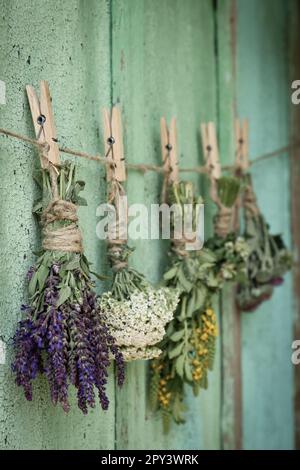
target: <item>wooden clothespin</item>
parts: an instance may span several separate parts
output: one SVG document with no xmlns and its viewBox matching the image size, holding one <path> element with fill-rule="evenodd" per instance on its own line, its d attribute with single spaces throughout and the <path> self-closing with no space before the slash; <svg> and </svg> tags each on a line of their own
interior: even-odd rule
<svg viewBox="0 0 300 470">
<path fill-rule="evenodd" d="M 235 162 L 236 168 L 238 172 L 247 172 L 249 166 L 248 143 L 248 128 L 249 130 L 248 120 L 244 119 L 243 121 L 236 119 L 235 122 L 235 145 L 236 149 Z"/>
<path fill-rule="evenodd" d="M 221 174 L 221 168 L 220 164 L 216 133 L 215 125 L 212 121 L 207 123 L 201 123 L 200 127 L 202 140 L 203 154 L 205 159 L 205 163 L 209 174 L 212 179 L 216 180 L 220 178 Z"/>
<path fill-rule="evenodd" d="M 179 172 L 177 152 L 177 139 L 176 122 L 176 118 L 172 117 L 170 124 L 170 128 L 167 127 L 166 118 L 162 117 L 160 122 L 161 140 L 161 145 L 163 165 L 164 171 L 167 178 L 168 184 L 173 183 L 179 183 Z"/>
<path fill-rule="evenodd" d="M 104 125 L 103 130 L 105 149 L 105 155 L 111 159 L 106 166 L 106 170 L 107 181 L 114 183 L 112 189 L 112 199 L 116 212 L 116 224 L 111 235 L 112 239 L 116 238 L 120 241 L 127 241 L 127 236 L 128 214 L 127 201 L 125 191 L 121 183 L 126 181 L 126 171 L 124 154 L 122 121 L 120 108 L 114 106 L 111 111 L 105 108 L 102 110 L 103 122 Z"/>
<path fill-rule="evenodd" d="M 247 119 L 242 120 L 236 119 L 235 122 L 235 172 L 236 177 L 241 177 L 248 172 L 249 168 L 249 123 Z M 243 196 L 239 195 L 236 202 L 234 209 L 233 222 L 233 227 L 234 231 L 238 231 L 240 227 L 240 212 L 243 202 Z"/>
<path fill-rule="evenodd" d="M 30 84 L 26 86 L 27 95 L 30 107 L 37 140 L 40 142 L 48 144 L 48 151 L 41 156 L 41 164 L 42 168 L 47 168 L 50 162 L 55 166 L 60 165 L 59 147 L 57 143 L 57 139 L 51 102 L 51 99 L 48 82 L 42 80 L 40 83 L 40 97 L 39 99 L 34 89 Z"/>
<path fill-rule="evenodd" d="M 119 182 L 124 182 L 126 179 L 126 173 L 124 153 L 122 124 L 120 107 L 113 106 L 111 113 L 108 109 L 103 109 L 102 114 L 103 115 L 104 131 L 105 155 L 111 158 L 114 161 L 107 164 L 107 181 L 117 180 Z"/>
</svg>

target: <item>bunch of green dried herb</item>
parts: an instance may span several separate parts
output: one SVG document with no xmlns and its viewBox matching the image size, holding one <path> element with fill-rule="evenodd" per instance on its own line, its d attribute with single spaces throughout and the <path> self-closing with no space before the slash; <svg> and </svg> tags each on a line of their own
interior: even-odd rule
<svg viewBox="0 0 300 470">
<path fill-rule="evenodd" d="M 240 181 L 235 176 L 224 175 L 219 178 L 216 182 L 217 186 L 218 199 L 224 206 L 228 208 L 232 208 L 235 203 L 240 190 Z"/>
<path fill-rule="evenodd" d="M 164 280 L 167 286 L 180 291 L 180 299 L 174 318 L 170 323 L 167 329 L 167 333 L 161 345 L 163 353 L 158 359 L 152 362 L 151 371 L 151 402 L 153 410 L 160 410 L 163 416 L 164 430 L 168 430 L 171 417 L 177 423 L 184 423 L 184 395 L 185 385 L 191 386 L 196 396 L 201 388 L 207 388 L 208 382 L 208 372 L 213 366 L 217 328 L 216 315 L 213 309 L 213 297 L 222 287 L 225 281 L 236 279 L 245 268 L 245 260 L 248 256 L 247 245 L 243 239 L 236 237 L 232 234 L 223 239 L 217 236 L 209 240 L 205 248 L 200 251 L 186 251 L 185 246 L 185 239 L 180 242 L 172 240 L 171 261 L 171 267 L 164 275 Z M 195 198 L 192 185 L 185 182 L 181 182 L 171 185 L 169 199 L 172 203 L 176 202 L 184 209 L 184 204 L 190 203 L 195 209 L 202 198 Z M 194 216 L 196 226 L 196 210 Z"/>
<path fill-rule="evenodd" d="M 43 197 L 35 206 L 34 211 L 40 215 L 43 228 L 43 249 L 39 254 L 35 265 L 30 268 L 27 275 L 29 299 L 28 304 L 21 306 L 26 318 L 20 321 L 14 339 L 15 357 L 12 367 L 16 375 L 16 383 L 24 388 L 26 398 L 32 401 L 32 383 L 39 372 L 45 375 L 49 384 L 52 402 L 61 404 L 65 411 L 69 411 L 68 387 L 71 382 L 77 389 L 78 405 L 84 414 L 88 412 L 88 406 L 95 407 L 95 387 L 97 391 L 102 408 L 107 410 L 109 402 L 106 392 L 106 387 L 111 356 L 115 357 L 119 386 L 124 382 L 124 364 L 123 357 L 108 327 L 105 317 L 99 308 L 94 290 L 89 263 L 83 253 L 81 234 L 78 225 L 77 206 L 87 203 L 79 195 L 84 187 L 84 182 L 76 181 L 74 164 L 65 163 L 56 168 L 50 164 L 48 169 L 43 169 L 38 175 L 38 181 L 41 186 Z"/>
<path fill-rule="evenodd" d="M 269 226 L 258 208 L 252 185 L 251 177 L 248 173 L 244 178 L 245 188 L 243 198 L 245 227 L 244 236 L 246 238 L 250 248 L 250 254 L 248 259 L 246 276 L 239 283 L 237 295 L 237 303 L 241 311 L 253 311 L 264 301 L 269 299 L 273 293 L 274 287 L 282 284 L 284 273 L 290 269 L 292 265 L 292 258 L 291 254 L 287 249 L 280 235 L 270 235 Z"/>
</svg>

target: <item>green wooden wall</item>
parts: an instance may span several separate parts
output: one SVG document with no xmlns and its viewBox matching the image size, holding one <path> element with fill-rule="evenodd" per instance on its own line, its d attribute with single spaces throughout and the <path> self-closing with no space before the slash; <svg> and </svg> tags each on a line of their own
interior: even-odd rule
<svg viewBox="0 0 300 470">
<path fill-rule="evenodd" d="M 0 0 L 0 79 L 6 83 L 6 105 L 0 105 L 0 126 L 33 136 L 33 131 L 25 91 L 27 82 L 37 86 L 40 79 L 49 80 L 60 144 L 94 153 L 103 151 L 100 108 L 119 102 L 123 109 L 126 157 L 129 162 L 160 163 L 159 118 L 177 116 L 180 163 L 187 167 L 203 163 L 198 129 L 200 121 L 214 120 L 218 127 L 222 164 L 230 163 L 234 159 L 233 120 L 236 115 L 250 118 L 250 150 L 253 157 L 287 144 L 289 139 L 289 96 L 290 92 L 288 31 L 295 2 L 282 0 L 34 0 L 21 2 L 17 0 Z M 41 379 L 35 388 L 34 402 L 28 404 L 14 384 L 9 364 L 11 355 L 9 340 L 20 317 L 19 306 L 24 299 L 24 276 L 33 259 L 32 251 L 39 243 L 38 228 L 31 214 L 31 208 L 37 195 L 31 176 L 38 159 L 32 147 L 0 136 L 0 339 L 7 344 L 6 364 L 0 364 L 0 448 L 19 449 L 146 449 L 293 448 L 293 371 L 290 359 L 294 309 L 291 276 L 287 277 L 285 285 L 276 292 L 274 298 L 253 315 L 238 315 L 234 308 L 231 287 L 224 292 L 219 313 L 221 329 L 214 372 L 210 374 L 210 388 L 197 399 L 189 395 L 187 401 L 189 408 L 186 425 L 173 428 L 168 436 L 162 434 L 160 420 L 149 411 L 147 404 L 148 385 L 147 364 L 138 362 L 128 365 L 126 386 L 120 391 L 116 390 L 112 379 L 109 384 L 110 408 L 106 414 L 97 408 L 84 418 L 74 406 L 68 416 L 49 405 L 47 386 Z M 283 231 L 286 242 L 291 243 L 290 218 L 289 162 L 286 154 L 252 168 L 260 203 L 274 231 Z M 104 171 L 96 163 L 79 160 L 79 173 L 87 181 L 86 196 L 89 206 L 79 210 L 87 255 L 100 273 L 107 269 L 104 246 L 96 237 L 96 207 L 105 197 Z M 167 241 L 136 241 L 132 263 L 154 282 L 159 280 L 166 261 Z M 130 171 L 127 185 L 129 202 L 158 202 L 161 188 L 161 176 L 151 173 L 143 175 Z M 211 233 L 212 204 L 206 204 L 206 234 Z M 203 194 L 208 194 L 204 178 L 190 175 Z"/>
<path fill-rule="evenodd" d="M 293 429 L 291 425 L 293 421 L 293 366 L 291 362 L 291 344 L 293 340 L 293 303 L 291 275 L 287 274 L 284 288 L 276 290 L 270 302 L 265 303 L 255 315 L 244 315 L 242 319 L 242 362 L 244 443 L 246 448 L 290 448 L 293 444 Z M 249 116 L 250 124 L 250 154 L 254 157 L 260 154 L 273 151 L 288 144 L 289 140 L 289 101 L 290 87 L 289 66 L 287 62 L 288 48 L 288 11 L 286 2 L 268 0 L 249 2 L 243 0 L 238 3 L 241 12 L 239 16 L 237 42 L 238 74 L 237 98 L 239 115 Z M 274 233 L 283 233 L 286 242 L 291 243 L 289 158 L 287 152 L 269 161 L 262 162 L 253 168 L 254 183 L 260 205 Z M 251 44 L 251 48 L 247 49 L 247 44 Z M 249 87 L 251 76 L 251 90 Z"/>
</svg>

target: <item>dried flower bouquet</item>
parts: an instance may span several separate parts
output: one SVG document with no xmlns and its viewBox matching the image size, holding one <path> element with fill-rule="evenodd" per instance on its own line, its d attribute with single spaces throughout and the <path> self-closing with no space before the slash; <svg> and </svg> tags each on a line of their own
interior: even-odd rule
<svg viewBox="0 0 300 470">
<path fill-rule="evenodd" d="M 95 407 L 95 388 L 98 394 L 101 405 L 104 410 L 108 409 L 109 402 L 106 392 L 109 367 L 112 355 L 116 361 L 118 384 L 122 386 L 124 379 L 124 364 L 123 357 L 112 335 L 104 314 L 100 310 L 93 287 L 90 266 L 83 252 L 81 235 L 78 225 L 77 206 L 86 204 L 79 194 L 84 187 L 84 183 L 75 179 L 75 166 L 70 163 L 65 163 L 57 168 L 50 164 L 48 169 L 42 169 L 37 180 L 41 186 L 43 197 L 35 206 L 35 212 L 40 215 L 43 228 L 43 249 L 39 254 L 35 265 L 30 268 L 27 275 L 28 285 L 28 303 L 21 308 L 26 317 L 20 321 L 14 337 L 15 358 L 12 367 L 16 377 L 16 383 L 24 388 L 26 398 L 32 401 L 32 383 L 39 373 L 45 375 L 49 384 L 52 402 L 61 404 L 65 412 L 69 410 L 68 388 L 70 383 L 77 387 L 78 406 L 85 415 L 90 407 Z"/>
<path fill-rule="evenodd" d="M 161 354 L 161 350 L 157 345 L 164 337 L 166 324 L 171 321 L 178 302 L 178 293 L 166 287 L 157 288 L 153 286 L 146 280 L 145 276 L 130 266 L 128 262 L 133 249 L 128 246 L 126 237 L 127 209 L 121 206 L 120 198 L 125 192 L 122 185 L 114 179 L 110 184 L 108 201 L 116 208 L 117 219 L 114 228 L 114 235 L 109 234 L 108 245 L 108 255 L 113 273 L 113 279 L 111 290 L 103 294 L 99 300 L 100 309 L 104 312 L 111 331 L 126 361 L 139 359 L 146 360 L 157 357 Z M 121 214 L 121 210 L 125 210 L 125 214 Z"/>
<path fill-rule="evenodd" d="M 172 244 L 171 257 L 171 268 L 165 273 L 164 278 L 166 285 L 180 291 L 180 300 L 174 319 L 167 328 L 167 334 L 162 343 L 163 354 L 156 360 L 152 362 L 151 379 L 151 400 L 152 408 L 162 412 L 164 428 L 168 432 L 171 418 L 177 423 L 184 423 L 184 406 L 185 385 L 191 386 L 196 396 L 202 388 L 207 388 L 208 382 L 208 371 L 212 369 L 214 360 L 217 331 L 217 319 L 213 307 L 213 298 L 227 280 L 235 280 L 245 268 L 245 260 L 248 255 L 247 245 L 242 238 L 238 238 L 232 233 L 223 238 L 217 235 L 208 240 L 205 248 L 200 251 L 185 251 L 183 240 L 179 247 L 177 242 Z M 170 203 L 176 202 L 181 205 L 188 203 L 195 207 L 202 200 L 195 197 L 191 184 L 186 182 L 181 182 L 171 185 L 169 199 Z M 228 182 L 224 183 L 223 190 L 226 200 L 233 204 L 237 195 L 236 182 L 234 181 L 235 198 L 229 194 L 230 190 Z"/>
<path fill-rule="evenodd" d="M 258 208 L 256 199 L 252 185 L 251 176 L 248 174 L 244 176 L 244 190 L 243 199 L 245 228 L 244 233 L 250 248 L 250 253 L 247 264 L 247 270 L 246 275 L 238 285 L 237 298 L 237 303 L 240 310 L 249 312 L 253 311 L 263 302 L 271 297 L 275 286 L 280 286 L 283 282 L 283 275 L 292 267 L 292 255 L 287 249 L 281 236 L 271 234 L 268 225 L 263 216 Z"/>
</svg>

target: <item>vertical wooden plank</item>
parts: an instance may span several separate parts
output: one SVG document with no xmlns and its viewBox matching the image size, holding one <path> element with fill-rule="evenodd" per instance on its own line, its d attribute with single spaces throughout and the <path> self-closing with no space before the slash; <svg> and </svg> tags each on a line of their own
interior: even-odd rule
<svg viewBox="0 0 300 470">
<path fill-rule="evenodd" d="M 74 148 L 83 148 L 92 153 L 98 152 L 103 146 L 96 133 L 100 125 L 100 108 L 110 104 L 109 14 L 106 0 L 74 0 L 70 2 L 59 0 L 20 2 L 16 0 L 6 1 L 0 0 L 0 78 L 6 82 L 7 104 L 0 109 L 0 126 L 25 134 L 35 136 L 24 86 L 30 82 L 38 89 L 41 78 L 49 81 L 52 96 L 59 143 Z M 34 258 L 32 251 L 40 247 L 39 229 L 32 215 L 32 207 L 38 196 L 32 177 L 34 166 L 39 167 L 38 156 L 32 147 L 11 139 L 0 137 L 0 262 L 2 268 L 0 274 L 0 339 L 7 343 L 6 364 L 0 364 L 0 449 L 112 449 L 114 445 L 114 381 L 110 379 L 108 391 L 111 402 L 109 412 L 103 413 L 98 405 L 86 418 L 77 408 L 75 395 L 72 401 L 72 409 L 68 415 L 51 404 L 48 386 L 42 379 L 34 386 L 34 402 L 26 402 L 21 389 L 15 386 L 10 367 L 11 357 L 11 339 L 20 315 L 20 304 L 26 301 L 25 276 Z M 105 272 L 105 252 L 95 234 L 96 208 L 101 201 L 105 201 L 104 171 L 95 163 L 78 159 L 78 177 L 84 179 L 87 184 L 84 196 L 88 201 L 88 208 L 80 208 L 80 221 L 84 237 L 84 244 L 88 258 L 93 262 L 95 271 Z"/>
<path fill-rule="evenodd" d="M 300 197 L 299 193 L 300 183 L 300 152 L 299 148 L 294 148 L 291 152 L 291 223 L 293 247 L 295 262 L 293 272 L 293 288 L 295 305 L 294 338 L 297 341 L 300 337 L 300 243 Z M 290 52 L 290 84 L 300 76 L 300 58 L 299 54 L 300 42 L 300 9 L 299 2 L 293 0 L 289 2 L 290 6 L 289 12 L 290 30 L 289 40 Z M 294 402 L 295 424 L 295 448 L 300 450 L 300 366 L 294 365 L 294 371 L 295 385 Z M 300 109 L 299 105 L 291 104 L 291 142 L 297 141 L 299 137 L 300 121 Z"/>
<path fill-rule="evenodd" d="M 242 369 L 243 391 L 243 443 L 245 449 L 292 449 L 294 440 L 293 431 L 294 424 L 293 407 L 293 366 L 291 362 L 291 346 L 293 338 L 293 295 L 291 275 L 287 274 L 284 285 L 275 290 L 273 297 L 252 314 L 242 314 Z M 237 37 L 237 94 L 238 112 L 241 117 L 249 117 L 250 157 L 274 150 L 288 144 L 290 135 L 289 124 L 290 91 L 288 61 L 288 3 L 280 0 L 238 0 L 237 5 L 238 12 Z M 268 161 L 262 162 L 252 168 L 253 181 L 260 206 L 274 233 L 282 233 L 286 242 L 290 245 L 291 241 L 290 185 L 289 160 L 287 153 Z"/>
<path fill-rule="evenodd" d="M 124 125 L 125 155 L 128 161 L 136 163 L 144 161 L 157 164 L 161 163 L 159 118 L 164 114 L 168 123 L 173 115 L 177 118 L 179 164 L 185 166 L 199 164 L 201 151 L 198 131 L 200 121 L 216 120 L 216 96 L 213 9 L 211 0 L 188 0 L 184 2 L 180 0 L 132 0 L 128 2 L 112 0 L 113 90 L 113 102 L 120 102 L 123 111 Z M 186 426 L 173 426 L 169 436 L 162 435 L 161 421 L 150 413 L 147 407 L 147 363 L 131 363 L 127 369 L 127 381 L 123 390 L 117 394 L 116 427 L 117 448 L 122 449 L 126 448 L 205 449 L 220 447 L 220 380 L 219 357 L 217 357 L 215 368 L 209 377 L 209 389 L 202 392 L 197 400 L 189 392 L 187 403 L 189 407 Z M 158 281 L 167 262 L 168 241 L 138 240 L 134 243 L 136 250 L 130 261 L 154 282 Z M 159 202 L 162 181 L 160 176 L 153 174 L 141 175 L 130 171 L 128 178 L 128 191 L 129 203 L 143 202 L 148 205 Z M 193 181 L 199 183 L 198 175 L 192 175 Z M 210 209 L 206 208 L 206 218 L 210 219 Z"/>
<path fill-rule="evenodd" d="M 238 449 L 242 447 L 241 379 L 241 361 L 240 352 L 241 348 L 240 333 L 240 317 L 235 307 L 234 296 L 234 288 L 231 284 L 222 289 L 221 302 L 222 309 L 221 313 L 222 345 L 222 387 L 221 410 L 222 449 Z M 237 16 L 235 0 L 227 0 L 217 3 L 216 19 L 217 37 L 218 90 L 218 120 L 220 155 L 221 164 L 233 164 L 235 152 L 234 143 L 234 123 L 236 115 L 236 98 L 235 94 L 236 78 L 235 62 L 236 58 L 236 28 Z"/>
</svg>

